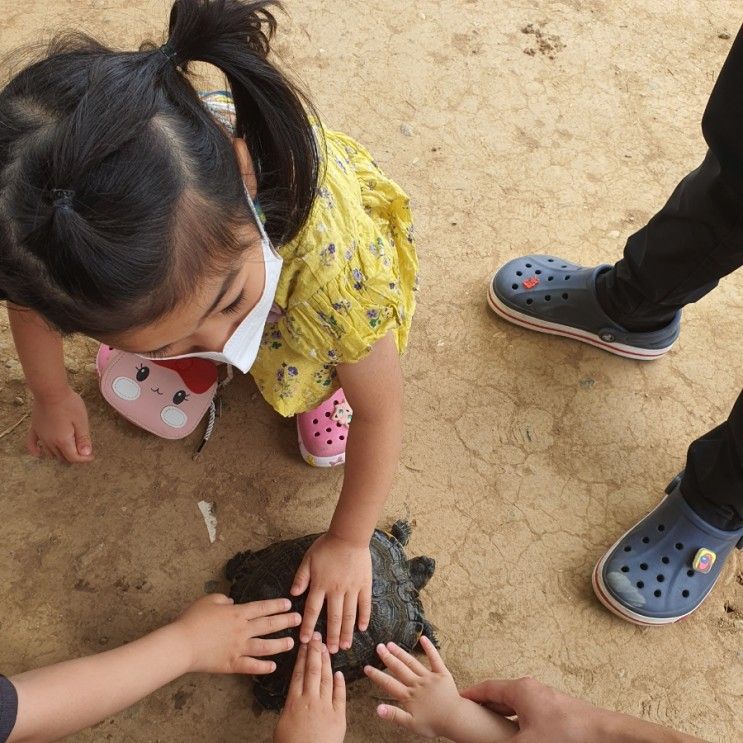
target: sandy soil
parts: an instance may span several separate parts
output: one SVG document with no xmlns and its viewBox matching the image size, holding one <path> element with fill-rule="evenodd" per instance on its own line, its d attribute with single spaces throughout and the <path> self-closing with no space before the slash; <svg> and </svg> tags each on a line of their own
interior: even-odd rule
<svg viewBox="0 0 743 743">
<path fill-rule="evenodd" d="M 444 654 L 461 685 L 489 676 L 534 675 L 573 694 L 717 741 L 732 741 L 743 727 L 743 560 L 730 560 L 713 595 L 690 622 L 659 630 L 635 628 L 610 616 L 592 596 L 589 577 L 593 563 L 613 540 L 658 500 L 662 487 L 681 468 L 688 442 L 724 418 L 741 386 L 743 274 L 731 277 L 699 305 L 686 310 L 682 338 L 668 358 L 646 366 L 509 327 L 490 316 L 484 301 L 487 278 L 500 263 L 525 251 L 549 249 L 584 264 L 616 260 L 626 238 L 660 207 L 677 181 L 700 162 L 705 150 L 698 125 L 710 89 L 741 18 L 730 0 L 553 0 L 290 1 L 276 49 L 288 65 L 301 73 L 329 124 L 358 136 L 415 198 L 424 281 L 412 347 L 404 362 L 408 400 L 404 454 L 384 518 L 411 516 L 417 524 L 410 551 L 435 556 L 439 567 L 424 597 L 429 615 L 440 629 Z M 0 441 L 3 495 L 0 501 L 0 669 L 6 673 L 116 646 L 155 627 L 218 580 L 222 564 L 236 551 L 325 527 L 335 502 L 342 473 L 311 470 L 297 456 L 293 424 L 272 414 L 247 378 L 232 385 L 226 397 L 227 413 L 202 461 L 192 463 L 193 440 L 171 444 L 149 437 L 116 418 L 97 395 L 92 342 L 77 339 L 67 345 L 70 379 L 89 401 L 98 459 L 83 470 L 33 461 L 23 454 L 24 423 Z M 252 709 L 248 683 L 238 678 L 191 676 L 176 682 L 76 740 L 268 741 L 275 719 Z M 36 39 L 61 25 L 75 23 L 129 48 L 149 34 L 159 39 L 168 5 L 161 0 L 0 0 L 1 52 Z M 3 313 L 0 317 L 0 432 L 25 414 L 29 406 Z M 363 682 L 351 687 L 349 741 L 408 741 L 374 720 L 374 692 Z M 196 501 L 216 500 L 219 539 L 211 546 Z"/>
</svg>

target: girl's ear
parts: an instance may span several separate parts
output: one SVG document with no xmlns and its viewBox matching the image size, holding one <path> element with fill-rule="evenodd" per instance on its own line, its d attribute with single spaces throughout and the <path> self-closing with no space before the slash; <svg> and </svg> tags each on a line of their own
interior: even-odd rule
<svg viewBox="0 0 743 743">
<path fill-rule="evenodd" d="M 257 192 L 257 183 L 250 153 L 246 144 L 242 138 L 233 138 L 233 146 L 242 178 L 252 199 L 255 199 Z"/>
</svg>

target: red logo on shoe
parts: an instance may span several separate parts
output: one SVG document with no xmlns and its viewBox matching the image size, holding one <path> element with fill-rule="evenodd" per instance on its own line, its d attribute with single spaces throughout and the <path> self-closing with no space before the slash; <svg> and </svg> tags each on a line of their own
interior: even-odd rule
<svg viewBox="0 0 743 743">
<path fill-rule="evenodd" d="M 538 285 L 539 285 L 540 281 L 536 276 L 533 276 L 523 281 L 523 286 L 527 289 L 532 289 Z"/>
</svg>

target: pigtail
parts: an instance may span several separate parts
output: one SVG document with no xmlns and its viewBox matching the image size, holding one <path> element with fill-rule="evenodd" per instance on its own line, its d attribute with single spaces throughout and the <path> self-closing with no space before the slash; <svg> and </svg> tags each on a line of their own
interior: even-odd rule
<svg viewBox="0 0 743 743">
<path fill-rule="evenodd" d="M 255 167 L 261 205 L 267 219 L 266 230 L 276 243 L 284 243 L 295 237 L 308 218 L 316 193 L 320 159 L 316 137 L 310 119 L 315 114 L 311 103 L 268 59 L 271 39 L 276 29 L 276 21 L 269 8 L 282 6 L 275 0 L 259 0 L 252 2 L 237 0 L 177 0 L 171 9 L 168 47 L 176 52 L 175 65 L 187 70 L 189 60 L 213 64 L 226 75 L 232 93 L 237 113 L 236 134 L 248 144 Z"/>
</svg>

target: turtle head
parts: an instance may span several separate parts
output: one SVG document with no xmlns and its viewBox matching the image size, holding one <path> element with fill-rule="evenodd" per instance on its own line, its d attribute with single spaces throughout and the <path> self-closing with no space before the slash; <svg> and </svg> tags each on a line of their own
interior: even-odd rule
<svg viewBox="0 0 743 743">
<path fill-rule="evenodd" d="M 421 590 L 429 581 L 435 571 L 436 563 L 434 559 L 426 556 L 420 556 L 409 560 L 407 564 L 411 580 L 417 590 Z"/>
</svg>

